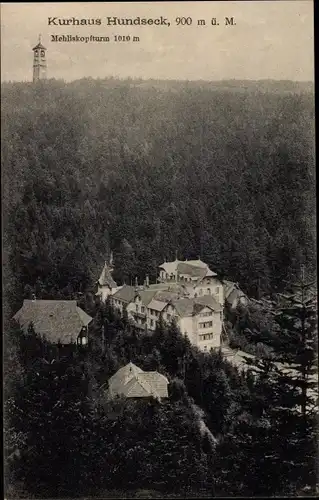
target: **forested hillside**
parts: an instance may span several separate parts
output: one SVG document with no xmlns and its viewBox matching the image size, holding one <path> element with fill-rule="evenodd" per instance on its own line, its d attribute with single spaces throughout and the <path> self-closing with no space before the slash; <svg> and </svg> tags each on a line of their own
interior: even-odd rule
<svg viewBox="0 0 319 500">
<path fill-rule="evenodd" d="M 22 299 L 35 293 L 38 298 L 77 298 L 79 305 L 93 317 L 88 347 L 71 350 L 68 357 L 34 333 L 31 325 L 26 333 L 5 321 L 5 409 L 6 489 L 8 498 L 98 496 L 136 496 L 140 488 L 143 494 L 187 496 L 254 496 L 316 494 L 316 397 L 313 378 L 316 367 L 316 306 L 307 293 L 315 267 L 314 224 L 314 96 L 306 86 L 284 82 L 257 82 L 213 84 L 206 82 L 177 82 L 98 80 L 87 79 L 68 83 L 52 80 L 36 84 L 25 83 L 3 84 L 2 93 L 3 264 L 6 319 L 21 306 Z M 238 282 L 244 291 L 254 297 L 284 290 L 302 276 L 302 284 L 288 294 L 288 304 L 269 300 L 224 313 L 230 344 L 255 354 L 247 360 L 249 371 L 241 372 L 224 359 L 221 352 L 201 353 L 175 326 L 159 322 L 154 333 L 137 331 L 124 314 L 121 318 L 109 303 L 99 304 L 90 293 L 111 250 L 115 259 L 115 277 L 120 283 L 149 275 L 154 281 L 158 265 L 166 258 L 200 258 L 221 276 Z M 145 371 L 157 370 L 169 378 L 169 397 L 165 402 L 109 400 L 102 388 L 110 376 L 131 360 Z M 295 371 L 286 373 L 283 362 Z M 256 304 L 273 304 L 264 310 Z M 209 430 L 204 435 L 198 422 Z"/>
<path fill-rule="evenodd" d="M 51 80 L 36 85 L 28 83 L 10 83 L 2 85 L 2 149 L 5 279 L 6 293 L 14 310 L 31 289 L 40 297 L 68 296 L 92 286 L 111 248 L 114 252 L 118 280 L 130 281 L 137 274 L 142 280 L 147 272 L 155 280 L 157 266 L 166 258 L 173 258 L 177 249 L 180 258 L 200 257 L 223 276 L 238 282 L 251 296 L 280 289 L 284 279 L 293 279 L 303 262 L 309 272 L 314 266 L 314 94 L 292 85 L 287 93 L 283 84 L 274 92 L 274 85 L 258 84 L 236 87 L 185 82 L 157 85 L 153 82 L 84 79 L 67 84 L 62 81 Z"/>
<path fill-rule="evenodd" d="M 80 348 L 63 355 L 56 346 L 49 345 L 30 328 L 25 333 L 14 327 L 6 330 L 5 355 L 5 402 L 6 498 L 73 498 L 81 496 L 107 498 L 137 498 L 139 489 L 144 498 L 174 498 L 282 496 L 316 495 L 317 422 L 316 401 L 311 389 L 316 385 L 310 377 L 316 370 L 316 321 L 313 301 L 306 300 L 307 306 L 301 308 L 299 303 L 282 312 L 277 308 L 276 323 L 266 331 L 259 331 L 248 318 L 241 318 L 241 328 L 249 328 L 253 342 L 258 343 L 261 337 L 271 348 L 272 355 L 265 353 L 250 362 L 251 372 L 241 373 L 224 359 L 221 352 L 202 353 L 173 325 L 169 326 L 160 321 L 155 332 L 139 332 L 125 317 L 120 317 L 108 303 L 92 306 L 89 313 L 95 318 L 88 348 Z M 169 398 L 160 402 L 154 400 L 108 399 L 105 384 L 115 372 L 130 361 L 146 371 L 156 370 L 169 377 Z M 297 376 L 276 368 L 275 360 L 283 360 L 294 365 Z M 105 343 L 101 341 L 101 326 L 107 333 Z"/>
</svg>

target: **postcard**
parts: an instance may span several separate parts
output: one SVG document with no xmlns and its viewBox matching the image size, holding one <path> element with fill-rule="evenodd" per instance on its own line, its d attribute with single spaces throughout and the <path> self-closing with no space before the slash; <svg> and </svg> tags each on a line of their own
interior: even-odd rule
<svg viewBox="0 0 319 500">
<path fill-rule="evenodd" d="M 24 3 L 1 3 L 1 113 L 3 247 L 4 431 L 5 498 L 176 498 L 317 496 L 317 417 L 318 413 L 315 179 L 314 32 L 314 3 L 310 0 Z"/>
</svg>

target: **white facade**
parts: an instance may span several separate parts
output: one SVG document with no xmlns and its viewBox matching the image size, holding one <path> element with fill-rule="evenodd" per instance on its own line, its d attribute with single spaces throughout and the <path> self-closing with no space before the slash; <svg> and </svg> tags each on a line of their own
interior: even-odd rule
<svg viewBox="0 0 319 500">
<path fill-rule="evenodd" d="M 125 309 L 129 317 L 139 329 L 154 331 L 161 317 L 167 323 L 175 322 L 183 335 L 187 336 L 192 344 L 207 352 L 212 348 L 219 348 L 221 344 L 221 338 L 223 319 L 224 289 L 223 285 L 214 272 L 203 262 L 199 260 L 193 261 L 177 261 L 161 264 L 158 280 L 160 284 L 149 285 L 147 279 L 143 287 L 136 285 L 135 287 L 126 285 L 118 288 L 112 280 L 109 266 L 104 268 L 98 283 L 98 292 L 103 300 L 110 296 L 111 304 L 123 315 Z"/>
<path fill-rule="evenodd" d="M 107 285 L 100 286 L 98 283 L 98 290 L 96 294 L 98 296 L 99 296 L 102 302 L 105 302 L 109 296 L 110 296 L 117 292 L 121 287 L 111 287 Z"/>
<path fill-rule="evenodd" d="M 194 287 L 194 297 L 199 297 L 207 295 L 212 295 L 217 300 L 219 304 L 224 305 L 224 291 L 223 286 L 220 280 L 215 277 L 206 277 Z"/>
<path fill-rule="evenodd" d="M 128 316 L 139 329 L 146 330 L 155 331 L 157 324 L 161 318 L 168 324 L 174 321 L 183 335 L 187 336 L 192 344 L 204 351 L 208 351 L 212 348 L 219 348 L 221 344 L 222 320 L 222 308 L 208 305 L 202 305 L 196 302 L 196 298 L 191 299 L 176 299 L 175 303 L 168 302 L 152 299 L 148 305 L 144 303 L 140 293 L 136 291 L 136 296 L 128 304 L 117 295 L 113 296 L 111 300 L 114 307 L 121 313 L 126 309 Z M 184 313 L 179 311 L 179 302 L 180 300 L 187 301 L 189 306 L 188 311 Z"/>
<path fill-rule="evenodd" d="M 98 281 L 97 282 L 97 291 L 96 295 L 99 296 L 102 302 L 105 302 L 109 296 L 117 292 L 121 287 L 118 287 L 112 276 L 113 267 L 112 266 L 112 262 L 109 263 L 105 262 L 104 266 Z"/>
<path fill-rule="evenodd" d="M 190 298 L 211 295 L 217 300 L 219 304 L 223 305 L 225 298 L 223 285 L 216 275 L 205 263 L 200 260 L 190 261 L 182 261 L 176 260 L 173 262 L 164 262 L 160 267 L 158 282 L 170 284 L 175 283 L 182 285 L 185 289 L 185 291 Z"/>
</svg>

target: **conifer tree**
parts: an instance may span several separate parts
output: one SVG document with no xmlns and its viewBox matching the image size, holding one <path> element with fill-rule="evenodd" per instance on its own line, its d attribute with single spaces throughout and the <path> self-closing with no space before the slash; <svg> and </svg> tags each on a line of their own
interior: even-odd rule
<svg viewBox="0 0 319 500">
<path fill-rule="evenodd" d="M 246 360 L 256 377 L 252 392 L 255 417 L 266 419 L 269 427 L 268 451 L 264 464 L 270 471 L 271 475 L 278 473 L 286 480 L 281 482 L 280 488 L 285 488 L 277 493 L 294 493 L 297 489 L 307 486 L 314 488 L 315 482 L 316 438 L 314 409 L 316 405 L 316 339 L 317 335 L 316 324 L 315 291 L 312 290 L 314 283 L 307 283 L 303 275 L 298 283 L 290 287 L 291 293 L 281 294 L 273 305 L 273 314 L 276 328 L 270 332 L 251 332 L 251 339 L 263 342 L 272 348 L 259 358 Z M 261 455 L 256 460 L 265 460 Z"/>
</svg>

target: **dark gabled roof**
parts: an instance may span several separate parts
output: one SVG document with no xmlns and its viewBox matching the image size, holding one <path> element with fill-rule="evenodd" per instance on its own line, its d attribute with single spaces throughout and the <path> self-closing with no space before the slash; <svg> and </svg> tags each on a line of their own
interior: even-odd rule
<svg viewBox="0 0 319 500">
<path fill-rule="evenodd" d="M 206 276 L 208 269 L 203 267 L 197 266 L 182 262 L 179 262 L 177 266 L 177 270 L 178 274 L 182 275 L 186 275 L 197 278 L 202 278 Z"/>
<path fill-rule="evenodd" d="M 136 291 L 135 287 L 128 285 L 125 284 L 116 292 L 111 296 L 114 298 L 129 303 L 134 300 L 134 298 L 137 292 Z"/>
<path fill-rule="evenodd" d="M 54 343 L 69 344 L 75 342 L 83 327 L 85 327 L 92 321 L 92 317 L 85 313 L 82 309 L 78 307 L 75 300 L 24 300 L 22 308 L 12 317 L 18 322 L 26 333 L 31 322 L 36 333 L 46 338 L 49 342 Z"/>
<path fill-rule="evenodd" d="M 198 297 L 194 299 L 194 301 L 197 305 L 198 304 L 202 305 L 206 307 L 210 307 L 212 309 L 216 312 L 218 312 L 222 311 L 222 307 L 216 300 L 212 295 L 203 295 L 205 296 Z"/>
<path fill-rule="evenodd" d="M 168 302 L 164 301 L 160 301 L 155 299 L 151 299 L 153 300 L 148 304 L 149 309 L 151 309 L 159 312 L 163 311 L 163 309 L 167 306 Z"/>
<path fill-rule="evenodd" d="M 193 314 L 194 304 L 194 300 L 192 299 L 186 298 L 182 298 L 177 300 L 173 303 L 176 310 L 179 316 L 183 317 L 186 316 L 190 316 Z"/>
<path fill-rule="evenodd" d="M 215 300 L 213 296 L 208 295 L 196 298 L 182 298 L 173 302 L 173 304 L 177 312 L 181 317 L 186 316 L 190 316 L 198 314 L 203 308 L 207 307 L 211 308 L 214 312 L 218 312 L 222 311 L 221 305 Z"/>
<path fill-rule="evenodd" d="M 146 308 L 150 303 L 154 297 L 158 292 L 157 290 L 151 290 L 148 289 L 144 290 L 138 291 L 138 295 L 139 295 L 144 306 L 145 304 Z"/>
</svg>

